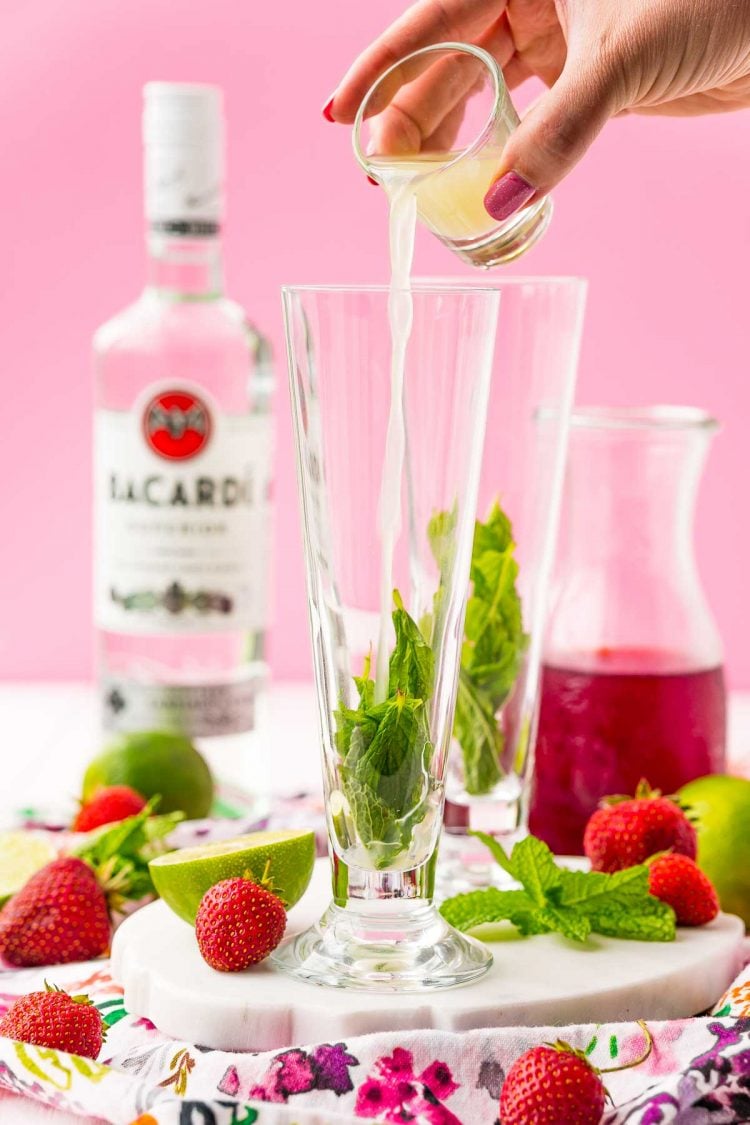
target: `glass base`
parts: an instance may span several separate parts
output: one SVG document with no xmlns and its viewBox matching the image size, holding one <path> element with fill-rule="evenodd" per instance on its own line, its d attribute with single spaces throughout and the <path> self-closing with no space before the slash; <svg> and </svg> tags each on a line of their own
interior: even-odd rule
<svg viewBox="0 0 750 1125">
<path fill-rule="evenodd" d="M 375 992 L 424 992 L 464 985 L 484 975 L 492 965 L 492 955 L 482 943 L 463 935 L 448 925 L 433 905 L 423 902 L 409 905 L 396 900 L 364 903 L 351 901 L 345 909 L 332 903 L 316 925 L 283 943 L 271 957 L 277 968 L 299 979 L 319 985 Z"/>
<path fill-rule="evenodd" d="M 551 220 L 553 205 L 550 196 L 545 197 L 501 224 L 490 233 L 472 241 L 466 240 L 460 241 L 444 238 L 436 231 L 439 238 L 460 257 L 475 267 L 488 269 L 515 260 L 533 246 L 545 232 Z"/>
</svg>

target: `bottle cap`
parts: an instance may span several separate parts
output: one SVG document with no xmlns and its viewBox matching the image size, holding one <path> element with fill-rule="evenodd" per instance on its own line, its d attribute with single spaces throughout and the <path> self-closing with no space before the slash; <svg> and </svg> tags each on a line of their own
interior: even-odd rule
<svg viewBox="0 0 750 1125">
<path fill-rule="evenodd" d="M 144 86 L 143 137 L 146 217 L 152 228 L 190 236 L 216 233 L 224 212 L 224 152 L 225 132 L 222 91 L 219 87 L 200 84 L 149 82 Z"/>
</svg>

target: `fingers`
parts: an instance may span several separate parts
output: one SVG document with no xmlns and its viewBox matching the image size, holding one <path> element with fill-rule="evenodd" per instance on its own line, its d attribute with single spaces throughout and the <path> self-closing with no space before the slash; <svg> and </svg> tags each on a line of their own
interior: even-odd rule
<svg viewBox="0 0 750 1125">
<path fill-rule="evenodd" d="M 371 86 L 386 69 L 408 54 L 425 46 L 446 41 L 474 41 L 495 18 L 503 4 L 489 6 L 486 0 L 419 0 L 356 60 L 340 84 L 326 109 L 331 120 L 343 123 L 352 123 L 358 107 Z M 430 64 L 430 56 L 399 68 L 373 99 L 368 108 L 372 114 L 380 112 L 403 83 L 415 77 Z"/>
<path fill-rule="evenodd" d="M 512 91 L 533 76 L 533 71 L 517 55 L 513 55 L 503 66 L 503 73 L 507 89 Z"/>
<path fill-rule="evenodd" d="M 372 121 L 370 151 L 382 154 L 402 154 L 418 152 L 426 148 L 426 137 L 433 141 L 440 136 L 455 138 L 462 118 L 467 99 L 486 84 L 489 77 L 485 65 L 472 55 L 457 53 L 441 56 L 421 75 L 400 89 L 385 110 Z M 513 54 L 513 43 L 504 17 L 480 39 L 479 45 L 495 57 L 501 67 Z"/>
<path fill-rule="evenodd" d="M 446 117 L 453 114 L 457 107 L 463 107 L 466 99 L 481 79 L 485 68 L 479 60 L 469 55 L 455 54 L 441 57 L 419 77 L 398 91 L 389 105 L 371 124 L 372 144 L 370 151 L 386 154 L 401 154 L 419 152 L 423 147 L 424 138 L 434 135 Z"/>
<path fill-rule="evenodd" d="M 613 88 L 603 72 L 569 62 L 555 85 L 539 99 L 509 139 L 503 152 L 497 178 L 485 197 L 485 207 L 495 219 L 505 219 L 535 198 L 547 194 L 579 161 L 609 118 L 621 108 L 616 100 Z"/>
</svg>

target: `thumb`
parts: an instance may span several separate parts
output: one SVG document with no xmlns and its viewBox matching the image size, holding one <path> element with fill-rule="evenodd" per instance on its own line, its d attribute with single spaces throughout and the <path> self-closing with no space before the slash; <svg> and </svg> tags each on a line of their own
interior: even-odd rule
<svg viewBox="0 0 750 1125">
<path fill-rule="evenodd" d="M 484 204 L 490 215 L 497 220 L 505 219 L 530 202 L 545 195 L 566 176 L 581 158 L 616 109 L 612 86 L 602 75 L 591 70 L 590 63 L 585 67 L 568 64 L 554 86 L 539 99 L 507 141 L 495 181 L 485 195 Z"/>
</svg>

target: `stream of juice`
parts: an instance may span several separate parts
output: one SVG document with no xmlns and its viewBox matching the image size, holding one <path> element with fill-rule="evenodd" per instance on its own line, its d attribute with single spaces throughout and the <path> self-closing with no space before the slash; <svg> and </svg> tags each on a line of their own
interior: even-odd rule
<svg viewBox="0 0 750 1125">
<path fill-rule="evenodd" d="M 547 662 L 542 668 L 541 705 L 536 751 L 534 791 L 530 812 L 530 830 L 559 854 L 581 854 L 585 824 L 603 796 L 613 794 L 631 794 L 642 777 L 669 795 L 692 778 L 723 770 L 726 726 L 724 675 L 721 667 L 698 669 L 681 667 L 670 654 L 637 650 L 582 654 L 568 662 Z"/>
<path fill-rule="evenodd" d="M 380 703 L 387 697 L 395 545 L 400 534 L 402 522 L 401 497 L 406 445 L 404 409 L 404 377 L 406 354 L 413 320 L 413 304 L 410 286 L 410 275 L 414 248 L 417 206 L 413 184 L 414 173 L 396 173 L 382 177 L 389 204 L 389 239 L 391 266 L 391 278 L 388 309 L 391 338 L 391 393 L 379 503 L 379 531 L 381 542 L 381 579 L 379 633 L 377 645 L 375 699 Z"/>
</svg>

